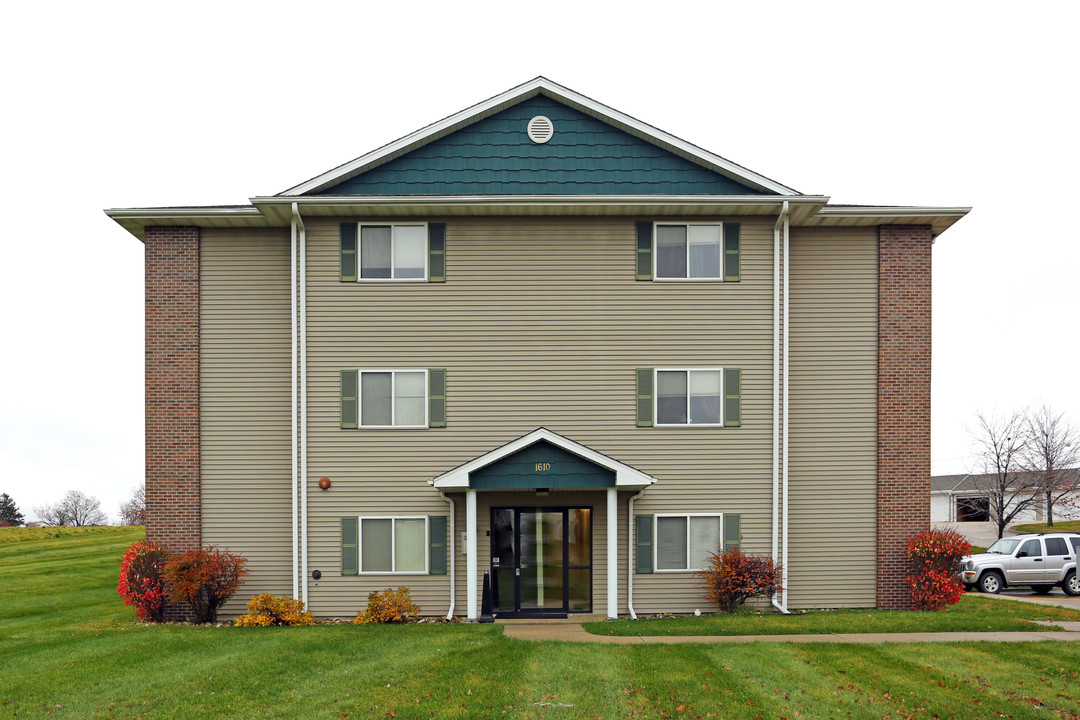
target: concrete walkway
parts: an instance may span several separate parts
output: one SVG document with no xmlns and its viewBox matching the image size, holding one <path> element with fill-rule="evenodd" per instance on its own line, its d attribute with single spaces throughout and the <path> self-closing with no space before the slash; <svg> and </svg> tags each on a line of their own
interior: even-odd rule
<svg viewBox="0 0 1080 720">
<path fill-rule="evenodd" d="M 579 623 L 546 623 L 542 621 L 504 621 L 498 624 L 503 626 L 505 636 L 525 640 L 583 642 L 619 644 L 737 643 L 760 642 L 785 643 L 890 643 L 950 642 L 984 641 L 999 642 L 1080 641 L 1080 631 L 1012 632 L 866 633 L 832 634 L 712 636 L 629 636 L 597 635 L 586 632 Z M 1080 623 L 1066 623 L 1056 622 L 1058 626 L 1072 625 L 1068 630 L 1080 630 Z"/>
</svg>

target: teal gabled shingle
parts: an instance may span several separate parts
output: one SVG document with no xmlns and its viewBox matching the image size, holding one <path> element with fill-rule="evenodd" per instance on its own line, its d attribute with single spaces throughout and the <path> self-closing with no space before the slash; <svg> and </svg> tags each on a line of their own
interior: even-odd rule
<svg viewBox="0 0 1080 720">
<path fill-rule="evenodd" d="M 703 194 L 761 194 L 748 187 L 549 98 L 541 94 L 320 192 L 325 195 L 482 195 L 557 194 L 561 195 L 654 194 L 684 195 Z M 545 115 L 553 121 L 555 132 L 550 142 L 535 144 L 526 135 L 527 122 L 536 115 Z"/>
</svg>

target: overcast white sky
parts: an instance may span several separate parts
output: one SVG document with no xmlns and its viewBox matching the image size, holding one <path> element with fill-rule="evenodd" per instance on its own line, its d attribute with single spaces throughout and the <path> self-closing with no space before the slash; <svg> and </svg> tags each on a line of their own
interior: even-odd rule
<svg viewBox="0 0 1080 720">
<path fill-rule="evenodd" d="M 143 245 L 100 212 L 107 207 L 242 203 L 255 194 L 272 194 L 540 74 L 804 192 L 830 195 L 838 203 L 973 205 L 974 211 L 937 241 L 934 251 L 933 472 L 965 472 L 973 458 L 966 426 L 977 409 L 1007 409 L 1044 400 L 1080 420 L 1077 323 L 1080 253 L 1075 212 L 1078 194 L 1077 84 L 1080 3 L 739 3 L 666 4 L 508 3 L 348 3 L 18 3 L 5 9 L 0 38 L 4 98 L 2 195 L 6 202 L 0 288 L 4 316 L 0 411 L 0 491 L 11 494 L 25 514 L 77 487 L 97 496 L 112 517 L 143 473 Z"/>
</svg>

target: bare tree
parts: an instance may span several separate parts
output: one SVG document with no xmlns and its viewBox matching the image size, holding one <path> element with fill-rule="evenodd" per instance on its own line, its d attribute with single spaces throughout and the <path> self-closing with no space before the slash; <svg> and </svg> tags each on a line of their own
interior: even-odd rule
<svg viewBox="0 0 1080 720">
<path fill-rule="evenodd" d="M 105 525 L 108 518 L 100 508 L 100 501 L 96 498 L 77 490 L 69 491 L 60 502 L 35 508 L 35 512 L 45 525 L 56 526 L 74 526 Z"/>
<path fill-rule="evenodd" d="M 1026 413 L 1021 410 L 1004 416 L 977 414 L 977 427 L 972 434 L 974 440 L 982 448 L 981 455 L 982 473 L 972 473 L 972 483 L 978 493 L 989 498 L 989 519 L 996 524 L 999 538 L 1003 536 L 1004 530 L 1020 513 L 1034 504 L 1039 497 L 1041 487 L 1038 478 L 1024 471 L 1023 460 L 1028 447 L 1028 441 Z"/>
<path fill-rule="evenodd" d="M 121 525 L 131 526 L 146 525 L 145 485 L 141 485 L 133 489 L 131 498 L 120 505 L 120 515 Z"/>
<path fill-rule="evenodd" d="M 1047 508 L 1047 524 L 1052 527 L 1054 523 L 1053 509 L 1055 505 L 1064 502 L 1074 493 L 1080 492 L 1080 472 L 1075 467 L 1080 461 L 1080 430 L 1070 424 L 1063 413 L 1056 413 L 1045 403 L 1027 418 L 1028 446 L 1023 458 L 1026 469 L 1036 476 L 1041 486 L 1041 494 Z"/>
</svg>

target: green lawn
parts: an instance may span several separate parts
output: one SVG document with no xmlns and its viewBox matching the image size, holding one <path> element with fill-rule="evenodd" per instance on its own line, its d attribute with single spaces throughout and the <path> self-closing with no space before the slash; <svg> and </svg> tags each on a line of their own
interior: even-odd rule
<svg viewBox="0 0 1080 720">
<path fill-rule="evenodd" d="M 784 615 L 773 612 L 759 614 L 711 615 L 702 616 L 586 623 L 584 629 L 596 634 L 621 635 L 717 635 L 859 633 L 1046 630 L 1046 627 L 1034 625 L 1033 620 L 1080 621 L 1080 611 L 1064 608 L 981 597 L 973 593 L 964 595 L 959 603 L 939 612 L 860 610 L 820 610 Z"/>
<path fill-rule="evenodd" d="M 1014 526 L 1013 530 L 1024 533 L 1045 532 L 1080 532 L 1080 520 L 1074 520 L 1072 521 L 1056 521 L 1053 527 L 1043 523 L 1034 523 Z"/>
<path fill-rule="evenodd" d="M 1080 713 L 1080 643 L 870 645 L 788 644 L 716 645 L 615 645 L 535 643 L 504 638 L 499 627 L 470 625 L 350 626 L 251 629 L 137 625 L 114 591 L 118 561 L 127 544 L 141 535 L 139 529 L 121 529 L 0 546 L 0 718 L 446 718 L 622 718 L 703 717 L 742 718 L 1076 718 Z"/>
</svg>

